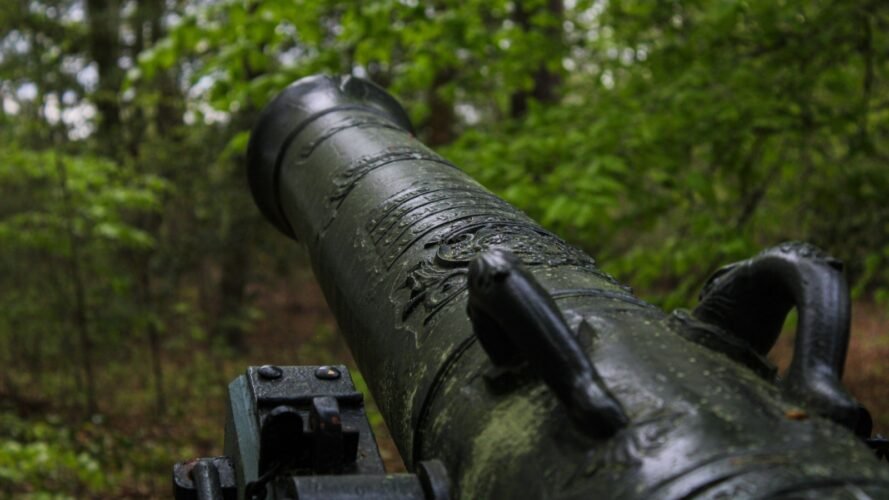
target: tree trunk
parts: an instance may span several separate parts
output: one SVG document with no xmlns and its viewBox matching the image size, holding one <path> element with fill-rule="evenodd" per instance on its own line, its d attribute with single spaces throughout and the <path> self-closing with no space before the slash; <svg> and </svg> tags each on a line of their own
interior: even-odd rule
<svg viewBox="0 0 889 500">
<path fill-rule="evenodd" d="M 157 156 L 146 150 L 162 142 L 168 149 L 176 146 L 172 133 L 181 121 L 175 112 L 169 111 L 175 107 L 171 103 L 181 98 L 175 88 L 168 83 L 174 80 L 170 75 L 172 70 L 161 71 L 152 83 L 160 95 L 153 109 L 137 103 L 127 112 L 127 120 L 121 124 L 126 135 L 126 149 L 116 152 L 128 155 L 140 175 L 152 173 L 168 178 L 176 172 L 164 172 L 165 161 L 157 161 Z M 145 318 L 141 331 L 145 336 L 149 356 L 151 389 L 154 393 L 155 414 L 162 415 L 166 409 L 166 403 L 163 364 L 163 332 L 158 326 L 163 311 L 162 302 L 155 290 L 157 284 L 163 282 L 164 277 L 152 271 L 152 265 L 159 256 L 155 251 L 134 249 L 123 251 L 135 277 L 135 305 Z M 163 0 L 145 0 L 139 1 L 132 16 L 127 21 L 135 34 L 133 44 L 125 48 L 135 61 L 141 51 L 154 45 L 165 35 L 161 21 L 166 10 Z M 164 222 L 164 216 L 154 213 L 135 216 L 131 224 L 158 239 Z"/>
<path fill-rule="evenodd" d="M 244 338 L 244 308 L 247 298 L 246 289 L 248 282 L 254 238 L 254 229 L 257 224 L 258 214 L 249 197 L 237 195 L 230 200 L 231 221 L 225 231 L 219 288 L 219 307 L 212 330 L 215 338 L 221 338 L 225 345 L 240 352 L 245 352 L 249 349 Z M 255 103 L 249 100 L 243 104 L 242 110 L 232 116 L 229 138 L 243 130 L 249 130 L 255 122 L 258 112 Z M 239 186 L 243 184 L 243 166 L 246 161 L 245 154 L 235 155 L 231 160 L 238 168 L 231 169 L 231 185 Z M 268 68 L 254 68 L 245 58 L 242 62 L 246 80 L 250 81 L 262 75 Z M 247 10 L 252 14 L 259 4 L 252 3 Z"/>
<path fill-rule="evenodd" d="M 530 97 L 541 103 L 550 104 L 558 101 L 558 92 L 562 80 L 559 72 L 550 70 L 544 62 L 540 62 L 532 73 L 533 85 L 530 90 L 520 90 L 513 93 L 510 97 L 510 115 L 514 118 L 519 118 L 525 115 L 528 109 L 528 101 Z M 513 13 L 513 21 L 527 33 L 535 29 L 541 29 L 546 39 L 552 41 L 557 46 L 557 50 L 551 51 L 549 57 L 558 57 L 560 60 L 565 48 L 562 24 L 564 17 L 564 6 L 562 0 L 549 0 L 545 7 L 548 13 L 555 21 L 543 27 L 533 26 L 531 20 L 535 12 L 529 12 L 521 1 L 515 2 L 515 9 Z"/>
<path fill-rule="evenodd" d="M 243 210 L 239 210 L 240 214 L 235 215 L 225 239 L 225 250 L 222 256 L 221 265 L 221 277 L 219 285 L 220 300 L 218 318 L 216 322 L 216 335 L 224 340 L 226 345 L 240 352 L 246 351 L 248 347 L 244 338 L 243 314 L 246 297 L 246 286 L 248 281 L 251 258 L 251 248 L 255 223 L 255 217 L 246 216 L 245 211 L 254 208 L 245 206 Z"/>
<path fill-rule="evenodd" d="M 94 101 L 99 114 L 98 136 L 104 139 L 101 149 L 110 157 L 117 158 L 119 141 L 121 137 L 120 128 L 121 120 L 118 96 L 122 80 L 122 71 L 118 64 L 119 53 L 120 9 L 119 1 L 114 0 L 87 0 L 86 7 L 89 28 L 88 39 L 89 55 L 97 64 L 99 81 L 94 96 Z"/>
<path fill-rule="evenodd" d="M 426 143 L 433 147 L 450 143 L 454 138 L 455 113 L 453 100 L 443 94 L 443 87 L 453 80 L 456 75 L 454 68 L 446 67 L 438 70 L 427 93 L 427 102 L 430 114 L 425 125 L 426 131 Z"/>
<path fill-rule="evenodd" d="M 85 409 L 87 415 L 94 415 L 97 410 L 95 382 L 93 359 L 93 345 L 90 334 L 89 314 L 86 293 L 86 287 L 83 275 L 81 256 L 81 242 L 76 233 L 73 217 L 74 209 L 67 183 L 67 171 L 63 161 L 57 155 L 56 160 L 57 174 L 59 178 L 60 189 L 67 215 L 65 222 L 70 255 L 68 261 L 69 273 L 73 290 L 74 308 L 73 312 L 75 328 L 78 338 L 81 364 L 85 385 Z"/>
</svg>

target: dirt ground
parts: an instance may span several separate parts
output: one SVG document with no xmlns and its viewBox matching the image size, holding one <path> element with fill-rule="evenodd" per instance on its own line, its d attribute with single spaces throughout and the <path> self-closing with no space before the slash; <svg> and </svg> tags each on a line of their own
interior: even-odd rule
<svg viewBox="0 0 889 500">
<path fill-rule="evenodd" d="M 852 336 L 846 366 L 844 380 L 846 385 L 852 393 L 871 413 L 874 419 L 874 432 L 889 437 L 889 315 L 885 306 L 881 307 L 872 304 L 856 303 L 853 308 Z"/>
<path fill-rule="evenodd" d="M 854 397 L 870 411 L 874 421 L 874 433 L 889 435 L 889 308 L 862 301 L 855 301 L 852 306 L 852 320 L 850 341 L 843 380 L 844 384 Z M 792 357 L 794 336 L 792 331 L 786 329 L 768 358 L 784 372 Z"/>
</svg>

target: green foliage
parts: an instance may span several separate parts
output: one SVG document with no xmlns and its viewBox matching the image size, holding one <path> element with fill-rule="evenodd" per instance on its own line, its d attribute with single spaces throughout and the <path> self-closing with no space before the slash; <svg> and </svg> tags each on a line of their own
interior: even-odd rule
<svg viewBox="0 0 889 500">
<path fill-rule="evenodd" d="M 507 112 L 510 93 L 529 89 L 534 84 L 530 74 L 543 64 L 561 73 L 559 54 L 566 52 L 560 36 L 549 37 L 547 29 L 558 29 L 559 19 L 544 8 L 545 2 L 525 2 L 525 9 L 531 15 L 526 29 L 513 22 L 514 3 L 503 1 L 447 1 L 434 3 L 385 0 L 366 2 L 301 2 L 266 0 L 246 3 L 236 0 L 226 0 L 189 11 L 164 41 L 139 56 L 139 67 L 130 71 L 130 82 L 136 82 L 187 58 L 193 65 L 189 81 L 199 100 L 222 112 L 259 108 L 285 86 L 300 77 L 321 72 L 365 75 L 388 87 L 405 101 L 414 121 L 422 125 L 431 119 L 429 95 L 439 96 L 452 106 L 458 101 L 473 106 L 476 112 L 491 118 Z M 589 7 L 587 2 L 578 2 L 571 16 Z"/>
<path fill-rule="evenodd" d="M 241 105 L 259 106 L 293 78 L 320 71 L 368 74 L 404 99 L 423 136 L 427 132 L 436 97 L 470 113 L 474 125 L 456 123 L 465 132 L 445 153 L 484 183 L 550 227 L 602 257 L 606 267 L 639 287 L 674 290 L 661 299 L 672 305 L 689 298 L 707 274 L 720 263 L 749 255 L 760 247 L 793 238 L 814 240 L 850 263 L 853 277 L 861 290 L 884 286 L 886 216 L 878 201 L 887 193 L 884 142 L 887 114 L 883 111 L 885 60 L 877 57 L 888 45 L 878 27 L 886 24 L 886 9 L 828 2 L 640 2 L 576 3 L 558 15 L 531 2 L 436 2 L 311 2 L 294 11 L 292 3 L 266 0 L 249 4 L 223 2 L 187 15 L 168 39 L 179 55 L 199 60 L 192 83 L 214 75 L 205 99 L 217 109 L 226 110 Z M 542 66 L 564 77 L 559 102 L 535 106 L 519 119 L 508 119 L 511 96 L 533 89 L 535 71 Z M 165 44 L 142 56 L 143 68 L 174 61 Z M 231 148 L 241 151 L 246 141 L 240 136 Z M 532 13 L 522 21 L 520 11 Z"/>
<path fill-rule="evenodd" d="M 885 8 L 863 11 L 855 4 L 796 2 L 653 3 L 612 1 L 591 26 L 602 36 L 595 40 L 588 71 L 573 74 L 560 106 L 538 109 L 519 123 L 496 124 L 465 135 L 447 151 L 482 181 L 553 228 L 602 257 L 605 267 L 637 286 L 673 290 L 664 297 L 669 306 L 688 299 L 709 272 L 720 263 L 745 257 L 763 246 L 789 239 L 810 239 L 847 261 L 858 290 L 887 285 L 885 247 L 889 235 L 884 204 L 889 178 L 885 173 L 887 114 L 873 104 L 889 97 L 885 85 L 877 86 L 886 73 L 886 62 L 875 55 L 889 49 L 889 40 L 876 29 L 887 21 Z"/>
<path fill-rule="evenodd" d="M 379 435 L 385 427 L 385 423 L 382 415 L 372 399 L 368 399 L 366 406 L 367 417 L 376 435 Z M 359 392 L 363 394 L 370 394 L 369 388 L 365 379 L 361 372 L 356 369 L 351 369 L 350 373 L 356 389 Z"/>
<path fill-rule="evenodd" d="M 71 156 L 55 151 L 40 151 L 22 150 L 10 144 L 0 150 L 0 163 L 4 166 L 0 174 L 0 185 L 5 192 L 22 192 L 27 188 L 27 199 L 19 206 L 10 206 L 13 199 L 7 198 L 5 215 L 0 221 L 0 238 L 7 244 L 69 256 L 70 250 L 66 225 L 71 224 L 76 237 L 107 247 L 150 249 L 155 243 L 151 235 L 130 224 L 125 218 L 135 213 L 156 212 L 160 207 L 160 196 L 169 186 L 162 178 L 150 175 L 138 175 L 102 158 L 85 156 Z"/>
<path fill-rule="evenodd" d="M 58 330 L 58 316 L 39 314 L 41 304 L 51 297 L 63 318 L 74 310 L 72 265 L 85 277 L 87 314 L 103 318 L 97 325 L 105 335 L 112 335 L 141 320 L 141 315 L 134 314 L 131 296 L 132 277 L 126 273 L 121 253 L 127 251 L 150 251 L 156 243 L 153 236 L 132 224 L 132 217 L 159 211 L 161 195 L 169 189 L 165 180 L 149 175 L 138 175 L 105 159 L 84 155 L 72 156 L 59 151 L 37 151 L 21 149 L 14 144 L 6 144 L 0 151 L 0 189 L 9 194 L 0 205 L 0 238 L 4 243 L 2 260 L 11 267 L 1 279 L 0 301 L 6 312 L 0 319 L 0 333 L 24 335 L 28 332 L 41 338 L 47 347 L 63 350 L 64 338 L 46 336 L 46 331 Z M 33 270 L 42 263 L 48 264 L 61 275 L 48 275 Z M 92 305 L 103 303 L 102 310 L 92 311 Z"/>
<path fill-rule="evenodd" d="M 857 297 L 889 304 L 889 187 L 887 139 L 889 132 L 889 6 L 882 3 L 787 0 L 690 1 L 412 0 L 225 0 L 214 2 L 112 2 L 104 9 L 87 9 L 81 0 L 17 2 L 0 14 L 0 237 L 0 359 L 8 369 L 0 374 L 0 395 L 21 407 L 46 405 L 78 416 L 61 423 L 37 419 L 0 422 L 14 431 L 0 434 L 0 490 L 15 495 L 123 496 L 167 494 L 149 478 L 168 473 L 169 463 L 199 451 L 189 446 L 164 449 L 165 431 L 193 418 L 206 423 L 199 431 L 169 431 L 211 449 L 226 382 L 247 364 L 243 351 L 273 330 L 290 330 L 290 316 L 268 312 L 294 271 L 293 252 L 257 215 L 243 182 L 244 151 L 259 108 L 294 79 L 320 72 L 368 77 L 392 91 L 407 108 L 421 137 L 492 190 L 599 259 L 601 266 L 663 306 L 688 305 L 709 272 L 785 239 L 809 239 L 844 260 Z M 324 363 L 342 353 L 333 328 L 323 323 L 307 325 L 297 359 Z M 96 411 L 119 422 L 141 418 L 153 424 L 134 432 L 91 423 L 82 402 L 91 376 L 103 396 Z"/>
<path fill-rule="evenodd" d="M 106 487 L 108 478 L 101 468 L 100 462 L 94 455 L 78 446 L 72 430 L 57 423 L 23 421 L 9 414 L 2 414 L 0 418 L 2 433 L 0 437 L 0 490 L 8 495 L 27 492 L 28 496 L 36 498 L 73 498 L 66 495 L 59 496 L 60 492 L 65 491 L 72 495 L 79 491 L 97 491 Z"/>
</svg>

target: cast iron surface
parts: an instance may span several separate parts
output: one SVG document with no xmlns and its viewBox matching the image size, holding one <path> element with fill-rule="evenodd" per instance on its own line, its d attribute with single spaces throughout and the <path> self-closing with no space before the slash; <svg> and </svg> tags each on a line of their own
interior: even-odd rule
<svg viewBox="0 0 889 500">
<path fill-rule="evenodd" d="M 219 457 L 200 458 L 178 463 L 174 466 L 173 477 L 173 495 L 176 500 L 235 500 L 237 496 L 237 486 L 234 465 L 228 457 L 223 456 Z"/>
<path fill-rule="evenodd" d="M 360 79 L 319 76 L 300 80 L 284 91 L 264 112 L 251 138 L 248 157 L 251 186 L 259 207 L 282 232 L 307 244 L 320 283 L 408 467 L 428 458 L 441 458 L 462 498 L 790 498 L 889 498 L 889 470 L 851 431 L 830 419 L 849 425 L 845 393 L 837 390 L 845 348 L 843 298 L 832 296 L 830 284 L 809 287 L 793 262 L 775 282 L 786 289 L 803 318 L 811 306 L 814 329 L 805 330 L 794 359 L 799 375 L 788 378 L 787 391 L 777 386 L 762 355 L 774 332 L 775 314 L 757 311 L 747 294 L 730 290 L 729 283 L 760 283 L 759 270 L 708 288 L 702 306 L 692 314 L 668 315 L 640 300 L 596 266 L 594 260 L 547 231 L 416 140 L 400 106 L 379 88 Z M 466 313 L 471 262 L 493 249 L 514 255 L 531 296 L 511 294 L 517 287 L 508 287 L 495 297 L 478 294 L 470 307 L 479 336 Z M 488 350 L 487 337 L 508 340 L 506 351 Z M 580 376 L 583 396 L 563 389 Z M 535 312 L 515 309 L 525 303 L 549 305 Z M 746 323 L 713 319 L 704 310 L 724 318 L 746 318 Z M 525 324 L 545 317 L 543 329 Z M 576 412 L 578 401 L 586 401 L 589 411 Z M 731 305 L 720 308 L 719 297 Z"/>
</svg>

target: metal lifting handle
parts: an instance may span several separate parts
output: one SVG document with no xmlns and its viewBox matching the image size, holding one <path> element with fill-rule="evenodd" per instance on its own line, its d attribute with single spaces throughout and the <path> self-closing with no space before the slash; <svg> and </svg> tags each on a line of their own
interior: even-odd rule
<svg viewBox="0 0 889 500">
<path fill-rule="evenodd" d="M 781 331 L 785 318 L 791 308 L 796 307 L 799 319 L 793 358 L 783 388 L 788 395 L 809 405 L 819 413 L 854 430 L 859 417 L 859 404 L 849 395 L 840 382 L 842 376 L 849 338 L 850 316 L 850 297 L 841 262 L 809 244 L 792 242 L 765 250 L 753 258 L 724 267 L 711 276 L 701 294 L 701 301 L 693 313 L 697 318 L 720 327 L 731 334 L 747 341 L 757 353 L 764 356 L 771 350 Z"/>
<path fill-rule="evenodd" d="M 478 256 L 469 266 L 469 290 L 468 311 L 476 336 L 494 364 L 500 366 L 515 366 L 526 363 L 543 379 L 584 430 L 601 437 L 611 436 L 627 424 L 628 420 L 619 402 L 610 393 L 576 337 L 564 320 L 552 298 L 512 253 L 498 249 L 492 249 Z"/>
</svg>

